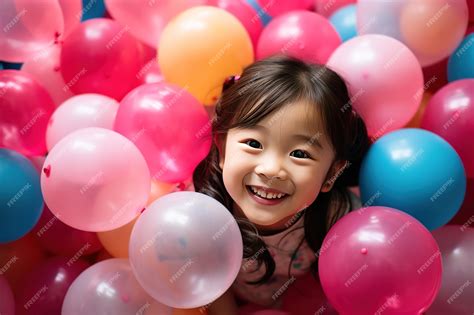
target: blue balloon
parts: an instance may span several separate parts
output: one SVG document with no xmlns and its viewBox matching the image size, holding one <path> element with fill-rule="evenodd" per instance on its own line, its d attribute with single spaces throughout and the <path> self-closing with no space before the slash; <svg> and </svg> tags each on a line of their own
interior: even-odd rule
<svg viewBox="0 0 474 315">
<path fill-rule="evenodd" d="M 340 36 L 343 42 L 348 40 L 356 36 L 357 36 L 357 26 L 356 22 L 357 10 L 357 6 L 354 4 L 348 5 L 339 9 L 330 16 L 329 21 L 333 25 Z"/>
<path fill-rule="evenodd" d="M 271 22 L 272 18 L 270 15 L 268 15 L 265 9 L 266 8 L 261 7 L 257 0 L 246 0 L 246 3 L 250 5 L 255 11 L 256 13 L 259 17 L 263 25 L 265 26 L 269 24 Z"/>
<path fill-rule="evenodd" d="M 449 58 L 448 63 L 448 82 L 469 78 L 474 78 L 474 33 L 472 33 L 467 36 L 464 39 L 453 53 Z"/>
<path fill-rule="evenodd" d="M 105 8 L 104 1 L 102 0 L 82 0 L 82 6 L 83 8 L 81 21 L 89 20 L 90 19 L 103 17 L 105 13 Z"/>
<path fill-rule="evenodd" d="M 0 70 L 4 69 L 3 68 L 3 65 L 1 61 L 0 63 Z"/>
<path fill-rule="evenodd" d="M 3 69 L 7 69 L 20 70 L 23 64 L 21 63 L 12 63 L 4 61 L 0 61 L 0 65 L 4 66 L 3 67 Z"/>
<path fill-rule="evenodd" d="M 398 209 L 411 215 L 420 221 L 431 231 L 449 222 L 455 215 L 462 205 L 466 189 L 466 177 L 463 165 L 459 156 L 450 144 L 436 134 L 422 129 L 410 128 L 391 132 L 382 137 L 372 145 L 362 163 L 360 173 L 360 183 L 361 198 L 365 206 L 386 206 Z"/>
<path fill-rule="evenodd" d="M 0 243 L 10 242 L 18 239 L 25 235 L 35 226 L 41 215 L 44 205 L 40 185 L 40 177 L 38 172 L 30 161 L 22 155 L 12 150 L 1 148 L 0 153 Z"/>
</svg>

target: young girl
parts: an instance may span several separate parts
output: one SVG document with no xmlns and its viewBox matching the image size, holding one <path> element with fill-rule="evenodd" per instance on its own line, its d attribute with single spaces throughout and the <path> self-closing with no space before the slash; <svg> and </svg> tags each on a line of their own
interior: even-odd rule
<svg viewBox="0 0 474 315">
<path fill-rule="evenodd" d="M 209 314 L 237 314 L 234 295 L 241 300 L 255 303 L 271 308 L 280 307 L 284 292 L 294 279 L 311 271 L 316 274 L 318 254 L 324 237 L 331 226 L 350 210 L 361 206 L 346 187 L 356 185 L 360 162 L 370 143 L 364 122 L 352 108 L 345 83 L 335 72 L 321 65 L 308 64 L 288 57 L 278 56 L 256 62 L 245 69 L 240 79 L 225 89 L 216 105 L 212 128 L 214 140 L 210 153 L 198 166 L 193 175 L 195 190 L 213 197 L 227 207 L 235 217 L 241 230 L 244 244 L 244 255 L 241 269 L 231 289 L 209 307 Z"/>
</svg>

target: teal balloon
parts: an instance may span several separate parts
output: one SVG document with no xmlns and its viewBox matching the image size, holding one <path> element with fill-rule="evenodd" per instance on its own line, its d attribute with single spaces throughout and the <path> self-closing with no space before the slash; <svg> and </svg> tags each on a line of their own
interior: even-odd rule
<svg viewBox="0 0 474 315">
<path fill-rule="evenodd" d="M 104 16 L 105 12 L 105 8 L 104 1 L 102 0 L 82 0 L 82 8 L 83 6 L 81 21 L 83 21 L 95 18 L 100 18 Z"/>
<path fill-rule="evenodd" d="M 357 36 L 357 18 L 356 20 L 357 12 L 357 6 L 354 4 L 348 5 L 339 9 L 330 16 L 329 20 L 336 30 L 340 36 L 343 42 L 348 40 L 356 36 Z"/>
<path fill-rule="evenodd" d="M 474 78 L 474 33 L 467 35 L 457 48 L 452 54 L 449 58 L 448 63 L 448 81 L 451 82 L 457 80 L 465 79 L 470 78 Z"/>
<path fill-rule="evenodd" d="M 13 63 L 2 61 L 0 61 L 0 70 L 3 66 L 3 69 L 7 70 L 8 69 L 20 70 L 23 64 L 21 63 Z"/>
<path fill-rule="evenodd" d="M 38 172 L 30 161 L 22 155 L 12 150 L 2 148 L 0 151 L 0 243 L 4 243 L 16 240 L 28 233 L 35 225 L 38 221 L 41 215 L 44 205 L 40 185 L 40 177 Z"/>
<path fill-rule="evenodd" d="M 391 132 L 382 137 L 373 144 L 362 162 L 359 181 L 362 200 L 365 206 L 385 206 L 395 208 L 405 212 L 416 218 L 431 231 L 449 222 L 459 210 L 463 202 L 466 189 L 466 175 L 461 159 L 451 145 L 439 136 L 433 133 L 422 129 L 410 128 Z"/>
</svg>

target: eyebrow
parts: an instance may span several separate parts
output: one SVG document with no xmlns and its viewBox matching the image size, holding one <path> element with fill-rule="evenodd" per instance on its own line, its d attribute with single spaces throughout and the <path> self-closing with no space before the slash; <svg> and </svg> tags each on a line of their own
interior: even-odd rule
<svg viewBox="0 0 474 315">
<path fill-rule="evenodd" d="M 323 149 L 322 145 L 318 139 L 320 137 L 321 133 L 317 132 L 314 136 L 310 136 L 305 134 L 296 134 L 292 136 L 293 139 L 300 140 L 304 141 L 311 146 L 316 147 L 320 147 L 318 148 Z M 249 127 L 249 129 L 260 129 L 266 132 L 268 130 L 265 126 L 256 124 L 258 125 L 256 125 Z"/>
</svg>

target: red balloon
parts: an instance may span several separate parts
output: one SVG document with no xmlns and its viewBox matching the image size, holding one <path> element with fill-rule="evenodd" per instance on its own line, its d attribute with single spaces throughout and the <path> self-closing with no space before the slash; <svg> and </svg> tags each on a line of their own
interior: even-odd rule
<svg viewBox="0 0 474 315">
<path fill-rule="evenodd" d="M 0 147 L 4 147 L 15 150 L 25 155 L 42 155 L 46 153 L 46 140 L 45 142 L 46 129 L 49 119 L 55 108 L 52 98 L 46 91 L 31 75 L 21 71 L 13 70 L 2 70 L 0 73 Z"/>
<path fill-rule="evenodd" d="M 76 93 L 98 93 L 114 98 L 120 101 L 124 95 L 139 84 L 136 76 L 141 67 L 140 48 L 137 40 L 130 35 L 128 26 L 124 26 L 113 20 L 101 18 L 87 20 L 76 27 L 64 41 L 61 57 L 61 73 L 66 84 L 63 89 L 69 89 Z"/>
</svg>

